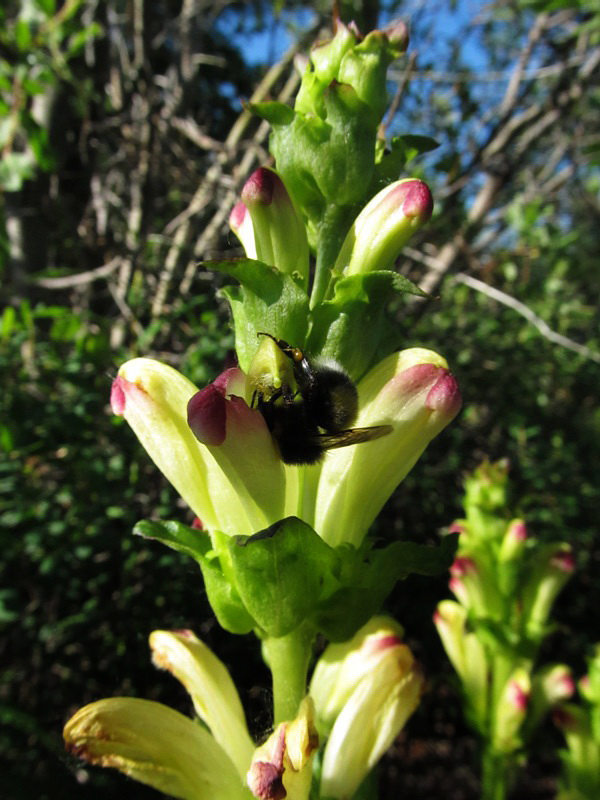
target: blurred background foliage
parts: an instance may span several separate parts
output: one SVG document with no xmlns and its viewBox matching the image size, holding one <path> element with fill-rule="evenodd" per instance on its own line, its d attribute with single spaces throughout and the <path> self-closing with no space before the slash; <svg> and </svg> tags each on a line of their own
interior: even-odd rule
<svg viewBox="0 0 600 800">
<path fill-rule="evenodd" d="M 131 528 L 141 517 L 190 518 L 127 429 L 107 408 L 110 383 L 121 361 L 145 354 L 171 362 L 201 386 L 216 376 L 232 354 L 232 336 L 218 278 L 196 266 L 199 259 L 240 254 L 226 219 L 247 175 L 268 159 L 266 127 L 243 110 L 241 99 L 290 99 L 297 85 L 292 62 L 330 23 L 330 3 L 203 0 L 6 0 L 0 9 L 0 363 L 4 383 L 0 399 L 0 746 L 2 797 L 11 800 L 122 796 L 151 799 L 156 792 L 105 771 L 84 769 L 63 755 L 61 726 L 75 709 L 99 697 L 126 694 L 162 700 L 190 712 L 185 692 L 150 665 L 146 636 L 155 628 L 192 627 L 230 664 L 257 735 L 269 727 L 262 705 L 268 675 L 244 640 L 224 635 L 213 622 L 198 573 L 175 554 L 133 538 Z M 342 16 L 367 30 L 400 15 L 411 23 L 409 56 L 390 69 L 388 132 L 433 136 L 441 147 L 411 163 L 412 174 L 429 181 L 437 203 L 433 220 L 404 253 L 397 266 L 436 298 L 389 309 L 409 345 L 422 344 L 445 354 L 464 391 L 463 414 L 430 448 L 386 508 L 377 526 L 378 535 L 433 542 L 459 512 L 463 476 L 484 459 L 510 459 L 513 509 L 542 540 L 571 540 L 576 551 L 579 571 L 559 601 L 547 658 L 566 660 L 579 673 L 598 633 L 599 579 L 600 370 L 599 107 L 600 18 L 595 0 L 372 2 L 342 2 Z M 479 795 L 473 743 L 464 726 L 450 671 L 430 618 L 447 591 L 446 583 L 415 578 L 397 588 L 387 607 L 400 619 L 432 682 L 421 709 L 386 761 L 381 797 L 413 796 L 471 800 Z M 545 728 L 514 797 L 554 798 L 556 733 Z"/>
</svg>

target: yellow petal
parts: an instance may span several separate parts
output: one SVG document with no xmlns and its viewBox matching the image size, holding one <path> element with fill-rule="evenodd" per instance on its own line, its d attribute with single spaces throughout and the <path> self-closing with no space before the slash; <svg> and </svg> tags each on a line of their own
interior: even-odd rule
<svg viewBox="0 0 600 800">
<path fill-rule="evenodd" d="M 215 739 L 226 751 L 234 763 L 242 780 L 244 779 L 254 751 L 254 745 L 247 729 L 244 712 L 237 690 L 226 667 L 209 648 L 190 631 L 155 631 L 149 636 L 155 665 L 168 670 L 183 684 L 192 697 L 196 713 L 206 723 Z"/>
<path fill-rule="evenodd" d="M 79 710 L 66 724 L 63 734 L 68 749 L 72 754 L 98 766 L 112 767 L 175 798 L 183 800 L 245 800 L 251 796 L 242 785 L 235 767 L 223 749 L 207 731 L 181 714 L 159 703 L 135 698 L 110 698 L 93 703 Z"/>
</svg>

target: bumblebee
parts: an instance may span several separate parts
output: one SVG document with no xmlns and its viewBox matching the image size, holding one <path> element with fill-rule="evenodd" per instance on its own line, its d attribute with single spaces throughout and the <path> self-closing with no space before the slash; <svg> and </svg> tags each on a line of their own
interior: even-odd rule
<svg viewBox="0 0 600 800">
<path fill-rule="evenodd" d="M 277 385 L 270 385 L 262 378 L 255 382 L 252 404 L 262 415 L 278 447 L 281 458 L 288 465 L 308 465 L 318 463 L 328 450 L 374 440 L 391 432 L 392 427 L 388 425 L 360 428 L 351 428 L 358 414 L 358 394 L 356 386 L 344 370 L 334 362 L 314 362 L 308 359 L 303 351 L 267 333 L 259 332 L 259 336 L 268 336 L 287 360 L 288 370 L 285 366 L 277 371 Z"/>
</svg>

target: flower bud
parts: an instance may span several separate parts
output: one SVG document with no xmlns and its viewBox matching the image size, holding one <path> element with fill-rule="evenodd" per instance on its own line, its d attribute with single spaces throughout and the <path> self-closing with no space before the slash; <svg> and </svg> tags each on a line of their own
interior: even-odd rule
<svg viewBox="0 0 600 800">
<path fill-rule="evenodd" d="M 339 67 L 337 81 L 351 85 L 362 102 L 372 109 L 378 121 L 382 118 L 387 106 L 387 95 L 385 88 L 387 68 L 400 54 L 405 52 L 408 45 L 408 29 L 404 23 L 397 20 L 384 30 L 376 30 L 369 32 L 358 45 L 350 49 L 344 54 Z"/>
<path fill-rule="evenodd" d="M 258 259 L 254 231 L 251 216 L 249 210 L 243 202 L 238 202 L 233 208 L 229 217 L 229 223 L 232 230 L 240 241 L 244 248 L 247 257 L 253 259 Z"/>
<path fill-rule="evenodd" d="M 559 664 L 557 665 L 549 665 L 541 669 L 533 676 L 531 696 L 524 734 L 524 738 L 529 738 L 529 734 L 534 730 L 548 711 L 559 703 L 571 698 L 575 691 L 575 683 L 571 671 L 566 665 Z"/>
<path fill-rule="evenodd" d="M 589 703 L 599 705 L 600 707 L 600 644 L 596 644 L 592 656 L 589 661 L 587 675 L 581 678 L 579 684 L 579 688 L 582 695 Z"/>
<path fill-rule="evenodd" d="M 478 617 L 484 617 L 497 618 L 502 609 L 501 600 L 493 576 L 483 563 L 465 554 L 457 556 L 450 569 L 451 579 L 448 586 L 462 605 Z"/>
<path fill-rule="evenodd" d="M 390 647 L 402 644 L 403 628 L 391 618 L 381 617 L 374 617 L 355 634 L 353 638 L 344 643 L 329 645 L 318 660 L 311 681 L 309 693 L 315 703 L 319 727 L 328 732 L 347 701 L 358 685 L 371 671 L 375 670 L 382 659 L 388 657 L 388 651 Z"/>
<path fill-rule="evenodd" d="M 474 720 L 482 731 L 488 712 L 488 687 L 489 667 L 485 649 L 474 632 L 469 632 L 467 626 L 467 612 L 465 607 L 451 600 L 445 600 L 438 604 L 434 617 L 434 622 L 446 652 L 463 685 L 464 691 L 474 716 Z"/>
<path fill-rule="evenodd" d="M 280 177 L 271 169 L 261 167 L 254 172 L 246 182 L 242 191 L 242 200 L 251 215 L 257 259 L 264 262 L 293 277 L 306 288 L 308 283 L 309 267 L 309 251 L 305 225 L 300 214 L 295 207 Z"/>
<path fill-rule="evenodd" d="M 427 445 L 456 415 L 460 409 L 461 399 L 456 381 L 448 370 L 446 361 L 434 352 L 419 348 L 414 348 L 391 355 L 370 371 L 358 384 L 359 414 L 356 423 L 357 428 L 390 424 L 393 429 L 391 433 L 376 440 L 328 453 L 323 464 L 317 492 L 315 530 L 333 547 L 345 542 L 358 546 L 381 508 L 396 487 L 411 469 Z"/>
<path fill-rule="evenodd" d="M 208 727 L 216 740 L 228 754 L 243 780 L 252 756 L 254 745 L 247 729 L 244 712 L 237 690 L 227 669 L 217 656 L 190 631 L 155 631 L 149 636 L 155 666 L 170 671 L 184 686 L 192 698 L 196 713 Z"/>
<path fill-rule="evenodd" d="M 526 716 L 529 704 L 531 692 L 531 684 L 529 672 L 523 668 L 517 668 L 506 683 L 497 704 L 492 737 L 494 747 L 500 752 L 508 753 L 517 749 L 521 744 L 520 729 Z"/>
<path fill-rule="evenodd" d="M 431 216 L 433 209 L 433 198 L 427 185 L 420 180 L 407 178 L 391 184 L 374 196 L 357 217 L 345 239 L 333 269 L 334 273 L 349 275 L 377 270 L 393 269 L 395 260 L 408 240 Z"/>
<path fill-rule="evenodd" d="M 524 521 L 520 519 L 514 519 L 509 525 L 503 538 L 499 553 L 499 559 L 501 562 L 514 561 L 518 560 L 524 553 L 528 537 L 526 525 Z"/>
<path fill-rule="evenodd" d="M 555 599 L 572 574 L 575 568 L 575 562 L 570 546 L 566 544 L 551 544 L 538 550 L 534 558 L 534 563 L 523 590 L 522 615 L 528 635 L 535 637 L 542 635 Z"/>
<path fill-rule="evenodd" d="M 349 694 L 336 718 L 324 751 L 321 782 L 321 797 L 340 798 L 351 798 L 362 781 L 389 747 L 417 706 L 424 688 L 424 678 L 408 647 L 402 643 L 393 630 L 384 631 L 384 636 L 374 638 L 364 654 L 357 656 L 359 669 L 349 666 L 347 675 Z M 326 700 L 325 693 L 320 691 L 319 684 L 321 678 L 318 674 L 313 681 L 319 698 Z M 354 654 L 340 652 L 342 661 L 350 657 L 354 662 Z M 343 681 L 338 692 L 338 702 L 342 700 L 344 690 Z M 366 658 L 372 667 L 365 670 L 366 665 L 360 662 Z M 326 701 L 323 707 L 331 712 L 333 708 Z"/>
<path fill-rule="evenodd" d="M 555 709 L 552 714 L 553 721 L 561 730 L 566 740 L 568 748 L 565 760 L 569 773 L 575 777 L 589 791 L 575 796 L 585 798 L 597 796 L 600 771 L 600 744 L 595 739 L 591 721 L 591 717 L 587 710 L 573 704 L 565 704 Z M 574 795 L 567 795 L 569 798 Z"/>
<path fill-rule="evenodd" d="M 247 774 L 247 784 L 254 797 L 264 800 L 306 800 L 309 793 L 312 776 L 312 759 L 318 747 L 318 736 L 314 724 L 314 706 L 311 698 L 307 697 L 301 703 L 297 718 L 292 721 L 280 723 L 265 743 L 255 751 L 250 768 Z"/>
</svg>

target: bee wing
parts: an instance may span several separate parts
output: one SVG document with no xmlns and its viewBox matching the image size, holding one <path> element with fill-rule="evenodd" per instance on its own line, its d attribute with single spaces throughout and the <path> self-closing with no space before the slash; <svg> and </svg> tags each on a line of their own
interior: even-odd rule
<svg viewBox="0 0 600 800">
<path fill-rule="evenodd" d="M 343 447 L 374 440 L 391 433 L 393 429 L 390 425 L 377 426 L 361 428 L 354 428 L 330 434 L 317 434 L 314 438 L 315 444 L 318 444 L 325 450 Z"/>
</svg>

